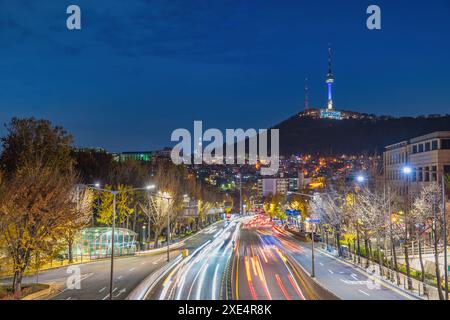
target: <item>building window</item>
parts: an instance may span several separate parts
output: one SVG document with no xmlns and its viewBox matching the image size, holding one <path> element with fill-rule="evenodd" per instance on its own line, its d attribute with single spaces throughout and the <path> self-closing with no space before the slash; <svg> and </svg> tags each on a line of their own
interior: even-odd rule
<svg viewBox="0 0 450 320">
<path fill-rule="evenodd" d="M 420 153 L 424 151 L 424 147 L 423 144 L 419 144 L 419 153 Z"/>
<path fill-rule="evenodd" d="M 421 181 L 419 182 L 423 181 L 423 171 L 421 167 L 419 167 L 418 170 L 418 181 Z"/>
<path fill-rule="evenodd" d="M 413 154 L 417 153 L 417 145 L 414 145 L 412 148 L 412 152 Z"/>
<path fill-rule="evenodd" d="M 425 145 L 425 152 L 427 152 L 431 150 L 431 146 L 430 142 L 426 142 Z"/>
<path fill-rule="evenodd" d="M 449 174 L 450 176 L 450 165 L 444 165 L 444 174 Z"/>
<path fill-rule="evenodd" d="M 438 140 L 433 140 L 432 143 L 432 150 L 437 150 L 438 148 Z"/>
<path fill-rule="evenodd" d="M 429 167 L 425 167 L 425 177 L 424 181 L 426 182 L 430 181 Z"/>
<path fill-rule="evenodd" d="M 450 149 L 450 139 L 442 139 L 441 142 L 441 149 Z"/>
<path fill-rule="evenodd" d="M 415 182 L 417 181 L 417 170 L 415 167 L 413 170 L 412 177 L 412 181 Z"/>
</svg>

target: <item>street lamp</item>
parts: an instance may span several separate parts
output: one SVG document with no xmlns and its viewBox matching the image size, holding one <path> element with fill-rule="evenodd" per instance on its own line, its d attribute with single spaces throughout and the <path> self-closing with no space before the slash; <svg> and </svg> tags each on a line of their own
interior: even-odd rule
<svg viewBox="0 0 450 320">
<path fill-rule="evenodd" d="M 410 194 L 410 177 L 413 173 L 413 169 L 408 165 L 404 165 L 401 170 L 404 175 L 406 178 L 406 196 L 405 213 L 404 217 L 405 231 L 405 239 L 408 239 L 408 216 L 409 212 Z M 412 283 L 410 278 L 410 274 L 409 263 L 408 259 L 405 259 L 405 260 L 407 264 L 407 269 L 406 267 L 408 282 L 408 289 L 412 289 Z M 405 258 L 407 258 L 407 248 L 405 251 Z"/>
<path fill-rule="evenodd" d="M 448 292 L 448 281 L 447 248 L 447 225 L 446 212 L 446 208 L 445 179 L 445 174 L 443 171 L 442 176 L 442 213 L 443 225 L 444 257 L 444 274 L 445 288 L 444 286 L 445 292 L 445 300 L 448 300 L 449 297 Z"/>
<path fill-rule="evenodd" d="M 361 183 L 365 182 L 366 179 L 365 176 L 361 175 L 359 175 L 356 177 L 356 181 L 359 183 Z"/>
<path fill-rule="evenodd" d="M 402 169 L 403 174 L 405 174 L 407 176 L 409 176 L 412 172 L 413 171 L 411 167 L 409 166 L 406 166 L 402 167 Z"/>
</svg>

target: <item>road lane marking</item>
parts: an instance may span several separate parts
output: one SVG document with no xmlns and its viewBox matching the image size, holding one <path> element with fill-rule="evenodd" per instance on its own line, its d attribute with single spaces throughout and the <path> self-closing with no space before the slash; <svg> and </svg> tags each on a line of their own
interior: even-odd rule
<svg viewBox="0 0 450 320">
<path fill-rule="evenodd" d="M 367 296 L 371 296 L 369 294 L 362 290 L 358 289 L 358 291 L 366 295 Z"/>
<path fill-rule="evenodd" d="M 128 270 L 131 272 L 135 270 L 135 267 L 132 268 Z"/>
<path fill-rule="evenodd" d="M 332 270 L 328 269 L 329 273 L 334 274 L 334 272 Z"/>
<path fill-rule="evenodd" d="M 71 297 L 69 297 L 65 300 L 71 300 Z"/>
<path fill-rule="evenodd" d="M 107 287 L 104 287 L 98 291 L 99 293 L 103 292 L 106 288 Z"/>
<path fill-rule="evenodd" d="M 320 265 L 323 266 L 323 263 L 319 262 Z"/>
<path fill-rule="evenodd" d="M 122 288 L 124 289 L 121 289 L 115 297 L 117 298 L 118 297 L 123 293 L 126 292 L 126 288 Z"/>
<path fill-rule="evenodd" d="M 156 265 L 158 262 L 162 260 L 162 257 L 160 257 L 151 263 L 154 265 Z"/>
<path fill-rule="evenodd" d="M 353 279 L 358 280 L 358 276 L 355 274 L 351 274 L 351 276 Z"/>
<path fill-rule="evenodd" d="M 119 280 L 123 278 L 123 276 L 121 274 L 117 279 Z"/>
</svg>

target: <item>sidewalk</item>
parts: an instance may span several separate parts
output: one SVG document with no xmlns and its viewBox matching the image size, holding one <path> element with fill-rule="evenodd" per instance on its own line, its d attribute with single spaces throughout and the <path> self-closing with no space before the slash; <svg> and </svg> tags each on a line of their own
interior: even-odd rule
<svg viewBox="0 0 450 320">
<path fill-rule="evenodd" d="M 349 300 L 410 300 L 425 299 L 414 292 L 410 292 L 399 286 L 381 277 L 374 271 L 370 268 L 366 269 L 357 265 L 346 259 L 338 258 L 336 250 L 327 251 L 324 244 L 315 241 L 315 280 L 327 289 L 337 295 L 340 299 Z M 292 252 L 292 255 L 299 264 L 310 274 L 312 273 L 312 262 L 311 241 L 304 239 L 304 241 L 300 241 L 301 249 L 299 253 Z M 290 229 L 290 233 L 294 235 L 299 240 L 298 234 Z"/>
</svg>

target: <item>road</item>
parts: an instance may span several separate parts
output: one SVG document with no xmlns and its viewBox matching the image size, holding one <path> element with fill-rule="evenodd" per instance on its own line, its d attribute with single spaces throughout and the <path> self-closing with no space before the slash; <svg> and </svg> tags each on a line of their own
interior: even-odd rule
<svg viewBox="0 0 450 320">
<path fill-rule="evenodd" d="M 199 246 L 189 248 L 189 253 L 188 257 L 184 259 L 166 276 L 151 294 L 147 297 L 148 299 L 171 300 L 216 300 L 221 299 L 222 277 L 232 252 L 232 242 L 236 237 L 241 223 L 241 219 L 237 219 L 227 223 L 217 224 L 203 231 L 205 236 L 204 243 Z"/>
<path fill-rule="evenodd" d="M 318 250 L 315 250 L 315 270 L 316 280 L 324 287 L 335 294 L 341 299 L 348 300 L 407 300 L 416 298 L 403 291 L 379 281 L 373 277 L 348 264 L 344 263 L 333 257 Z M 312 264 L 311 261 L 311 243 L 301 242 L 295 238 L 292 234 L 281 229 L 277 229 L 276 233 L 276 237 L 289 253 L 307 272 L 311 273 Z"/>
<path fill-rule="evenodd" d="M 240 231 L 237 246 L 234 257 L 232 277 L 232 286 L 233 298 L 237 300 L 299 300 L 312 299 L 307 288 L 305 287 L 301 278 L 295 270 L 289 263 L 284 251 L 287 249 L 282 247 L 277 239 L 272 224 L 266 219 L 261 216 L 257 216 L 243 224 Z"/>
<path fill-rule="evenodd" d="M 59 293 L 51 297 L 51 299 L 62 300 L 104 300 L 109 299 L 110 260 L 101 260 L 98 261 L 75 265 L 52 269 L 40 272 L 39 277 L 39 282 L 50 284 L 58 288 Z M 125 299 L 130 292 L 150 274 L 163 266 L 166 262 L 166 251 L 153 254 L 138 255 L 129 257 L 116 257 L 114 265 L 114 274 L 113 299 L 119 300 Z M 171 250 L 170 255 L 172 260 L 181 253 L 181 249 L 186 248 L 190 250 L 194 250 L 199 247 L 212 238 L 211 230 L 215 228 L 223 228 L 225 222 L 221 221 L 201 231 L 192 237 L 184 241 L 184 244 L 180 248 Z M 69 277 L 73 276 L 73 270 L 79 268 L 80 281 L 75 281 L 74 289 L 69 289 L 66 284 Z M 36 276 L 29 276 L 24 278 L 23 282 L 36 282 Z"/>
</svg>

